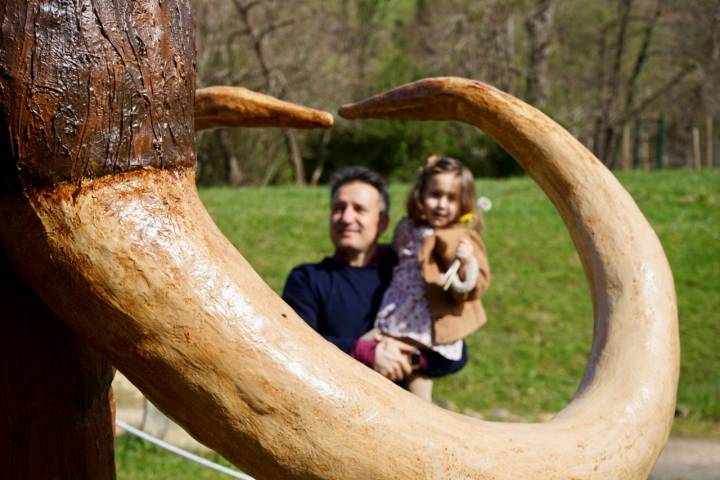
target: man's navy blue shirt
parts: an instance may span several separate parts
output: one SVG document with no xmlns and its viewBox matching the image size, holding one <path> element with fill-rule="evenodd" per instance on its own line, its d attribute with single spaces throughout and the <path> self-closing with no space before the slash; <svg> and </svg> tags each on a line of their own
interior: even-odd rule
<svg viewBox="0 0 720 480">
<path fill-rule="evenodd" d="M 351 266 L 337 256 L 327 257 L 318 264 L 304 264 L 293 269 L 287 278 L 282 297 L 308 324 L 325 338 L 350 355 L 356 340 L 372 328 L 384 293 L 391 281 L 393 269 L 397 262 L 397 257 L 389 247 L 379 246 L 375 261 L 364 267 Z"/>
<path fill-rule="evenodd" d="M 397 262 L 397 257 L 390 246 L 379 246 L 375 256 L 368 266 L 354 267 L 349 265 L 337 255 L 333 257 L 327 257 L 318 264 L 303 264 L 293 269 L 287 278 L 282 297 L 304 321 L 325 338 L 350 355 L 356 341 L 374 327 L 375 319 L 385 291 L 391 282 L 393 269 Z M 464 342 L 462 356 L 460 360 L 449 360 L 434 351 L 425 351 L 426 366 L 422 373 L 431 377 L 438 377 L 459 371 L 467 362 L 467 350 Z"/>
</svg>

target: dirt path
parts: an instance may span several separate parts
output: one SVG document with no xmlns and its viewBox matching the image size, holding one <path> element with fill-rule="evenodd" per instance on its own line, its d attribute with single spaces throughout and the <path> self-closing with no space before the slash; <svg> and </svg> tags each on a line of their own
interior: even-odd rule
<svg viewBox="0 0 720 480">
<path fill-rule="evenodd" d="M 650 480 L 720 480 L 720 440 L 706 440 L 683 438 L 671 438 L 669 442 L 651 473 Z"/>
</svg>

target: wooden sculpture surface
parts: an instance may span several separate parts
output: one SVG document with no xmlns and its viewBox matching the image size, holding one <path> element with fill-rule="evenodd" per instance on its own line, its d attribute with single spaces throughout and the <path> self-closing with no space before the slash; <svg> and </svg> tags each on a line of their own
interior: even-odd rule
<svg viewBox="0 0 720 480">
<path fill-rule="evenodd" d="M 427 79 L 341 110 L 342 116 L 466 121 L 484 130 L 513 155 L 551 198 L 568 227 L 588 276 L 594 307 L 595 327 L 591 359 L 575 399 L 551 421 L 538 424 L 497 424 L 465 418 L 420 401 L 343 354 L 311 330 L 274 293 L 216 228 L 197 196 L 194 179 L 194 129 L 218 125 L 329 126 L 329 115 L 279 103 L 236 90 L 199 98 L 197 118 L 193 118 L 195 82 L 191 14 L 187 0 L 81 1 L 66 9 L 56 2 L 4 0 L 0 61 L 0 142 L 3 154 L 0 166 L 0 244 L 18 274 L 62 320 L 128 376 L 154 403 L 197 438 L 258 478 L 598 478 L 646 478 L 669 434 L 675 404 L 679 351 L 675 297 L 671 274 L 659 241 L 628 194 L 588 150 L 541 112 L 483 83 L 454 78 Z"/>
</svg>

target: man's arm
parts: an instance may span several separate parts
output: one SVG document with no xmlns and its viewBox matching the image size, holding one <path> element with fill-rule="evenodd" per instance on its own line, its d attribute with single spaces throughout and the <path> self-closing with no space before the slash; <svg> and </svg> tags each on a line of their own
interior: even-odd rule
<svg viewBox="0 0 720 480">
<path fill-rule="evenodd" d="M 293 269 L 289 274 L 286 280 L 282 295 L 282 299 L 312 328 L 317 331 L 318 329 L 319 304 L 316 293 L 312 287 L 309 274 L 306 269 L 301 266 Z"/>
<path fill-rule="evenodd" d="M 326 339 L 357 360 L 394 381 L 402 379 L 411 372 L 410 357 L 414 348 L 391 338 L 360 340 L 355 338 L 324 335 L 320 330 L 319 325 L 321 301 L 313 286 L 307 268 L 297 267 L 290 272 L 284 287 L 282 297 L 304 321 Z"/>
<path fill-rule="evenodd" d="M 313 286 L 308 269 L 301 266 L 294 269 L 289 274 L 284 287 L 282 297 L 285 302 L 312 328 L 319 333 L 326 339 L 348 354 L 352 354 L 353 349 L 357 339 L 350 337 L 340 337 L 324 334 L 320 328 L 321 305 L 322 299 L 320 299 L 316 290 Z"/>
</svg>

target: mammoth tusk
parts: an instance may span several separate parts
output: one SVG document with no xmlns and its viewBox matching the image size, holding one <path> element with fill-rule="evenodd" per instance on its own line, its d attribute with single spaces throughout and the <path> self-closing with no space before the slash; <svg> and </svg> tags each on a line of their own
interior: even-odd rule
<svg viewBox="0 0 720 480">
<path fill-rule="evenodd" d="M 566 475 L 576 478 L 646 478 L 669 435 L 674 412 L 679 371 L 679 342 L 676 301 L 672 275 L 662 247 L 654 232 L 632 199 L 615 178 L 591 153 L 565 130 L 540 112 L 515 98 L 480 82 L 460 78 L 446 77 L 417 81 L 361 102 L 341 107 L 339 114 L 346 118 L 369 118 L 464 121 L 483 130 L 515 158 L 551 199 L 568 227 L 589 281 L 594 308 L 594 335 L 589 364 L 574 400 L 549 425 L 564 427 L 577 438 L 577 448 L 568 448 L 564 456 L 575 460 L 558 471 L 535 471 L 526 478 L 547 478 Z M 557 436 L 538 429 L 546 437 L 547 447 L 536 446 L 536 452 L 547 456 Z"/>
<path fill-rule="evenodd" d="M 538 424 L 497 424 L 466 418 L 422 402 L 340 352 L 305 325 L 259 277 L 216 228 L 196 195 L 192 169 L 160 170 L 148 169 L 83 181 L 81 185 L 64 184 L 29 194 L 26 203 L 2 202 L 2 216 L 13 220 L 3 231 L 3 244 L 26 281 L 75 329 L 96 346 L 161 408 L 197 438 L 258 478 L 593 478 L 645 478 L 669 435 L 678 373 L 678 335 L 672 278 L 660 244 L 632 200 L 598 161 L 566 132 L 536 110 L 511 97 L 480 83 L 457 79 L 427 80 L 341 111 L 346 116 L 374 115 L 401 118 L 465 119 L 482 127 L 514 155 L 547 191 L 566 220 L 588 274 L 595 307 L 595 333 L 590 364 L 575 400 L 551 421 Z M 18 243 L 9 232 L 19 233 L 24 240 Z"/>
<path fill-rule="evenodd" d="M 196 131 L 217 127 L 274 127 L 307 128 L 329 127 L 333 125 L 333 118 L 330 113 L 305 107 L 277 99 L 271 96 L 255 92 L 241 87 L 221 86 L 215 86 L 196 90 L 195 98 L 195 118 L 194 123 Z"/>
</svg>

